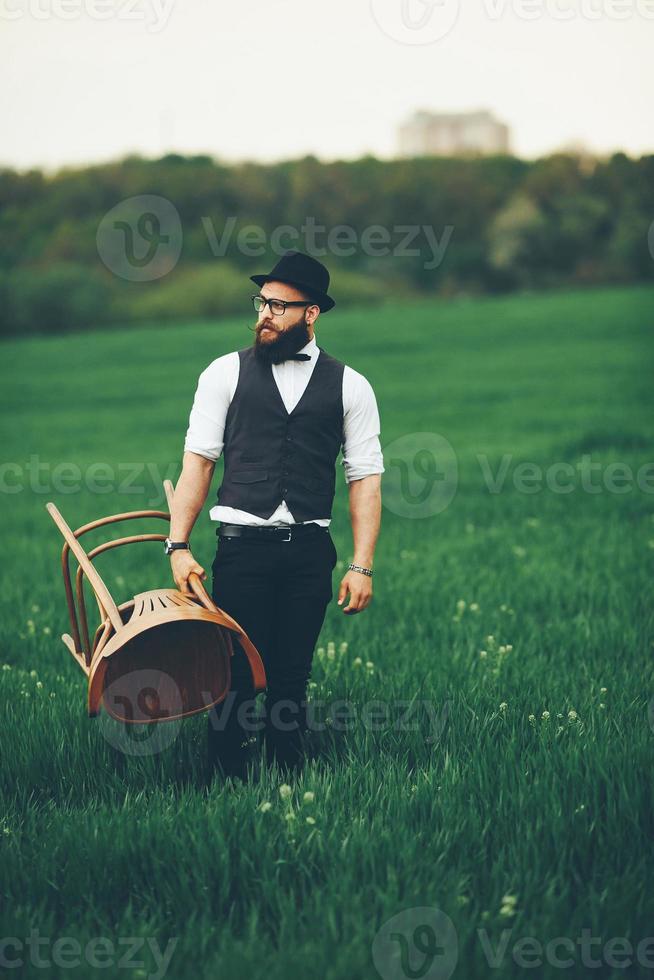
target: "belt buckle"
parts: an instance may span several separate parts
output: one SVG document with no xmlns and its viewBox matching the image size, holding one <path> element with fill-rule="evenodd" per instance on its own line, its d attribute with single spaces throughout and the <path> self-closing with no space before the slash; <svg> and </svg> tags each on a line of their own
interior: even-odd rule
<svg viewBox="0 0 654 980">
<path fill-rule="evenodd" d="M 280 528 L 280 530 L 282 530 L 289 536 L 281 538 L 280 539 L 281 543 L 291 542 L 291 527 L 289 526 L 284 528 Z"/>
</svg>

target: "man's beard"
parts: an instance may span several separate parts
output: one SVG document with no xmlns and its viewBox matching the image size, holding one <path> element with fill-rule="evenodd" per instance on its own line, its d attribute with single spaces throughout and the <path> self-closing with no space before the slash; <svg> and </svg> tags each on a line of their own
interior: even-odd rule
<svg viewBox="0 0 654 980">
<path fill-rule="evenodd" d="M 292 326 L 278 332 L 274 339 L 268 339 L 262 342 L 260 336 L 261 330 L 255 326 L 255 336 L 253 345 L 255 354 L 262 362 L 270 364 L 283 362 L 303 348 L 310 341 L 309 329 L 303 314 L 300 320 Z"/>
</svg>

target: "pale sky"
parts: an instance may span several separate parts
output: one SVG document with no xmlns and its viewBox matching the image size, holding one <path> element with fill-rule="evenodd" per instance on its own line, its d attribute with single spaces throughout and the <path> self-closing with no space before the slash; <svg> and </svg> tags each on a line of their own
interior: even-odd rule
<svg viewBox="0 0 654 980">
<path fill-rule="evenodd" d="M 417 109 L 445 112 L 487 108 L 511 127 L 513 152 L 532 159 L 575 140 L 600 153 L 621 149 L 633 156 L 654 151 L 654 0 L 329 0 L 321 3 L 309 0 L 0 0 L 0 163 L 21 169 L 105 161 L 133 152 L 152 157 L 166 152 L 207 153 L 226 161 L 239 159 L 278 160 L 312 153 L 322 159 L 353 158 L 369 152 L 386 159 L 396 153 L 398 124 Z"/>
</svg>

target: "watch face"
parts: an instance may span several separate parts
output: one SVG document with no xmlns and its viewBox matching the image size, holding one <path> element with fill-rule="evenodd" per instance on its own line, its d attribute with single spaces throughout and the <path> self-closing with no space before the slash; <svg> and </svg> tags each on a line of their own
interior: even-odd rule
<svg viewBox="0 0 654 980">
<path fill-rule="evenodd" d="M 177 543 L 172 542 L 168 537 L 165 541 L 165 553 L 169 554 L 176 550 L 187 549 L 189 544 L 185 543 Z M 177 548 L 175 545 L 177 544 Z"/>
</svg>

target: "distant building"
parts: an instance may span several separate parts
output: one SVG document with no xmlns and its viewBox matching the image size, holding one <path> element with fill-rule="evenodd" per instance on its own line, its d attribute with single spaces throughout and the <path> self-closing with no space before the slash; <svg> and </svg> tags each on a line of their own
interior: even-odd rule
<svg viewBox="0 0 654 980">
<path fill-rule="evenodd" d="M 498 121 L 486 110 L 458 113 L 435 113 L 418 110 L 399 130 L 399 154 L 406 157 L 432 155 L 437 156 L 448 156 L 486 154 L 504 154 L 510 152 L 510 132 L 508 126 Z"/>
</svg>

